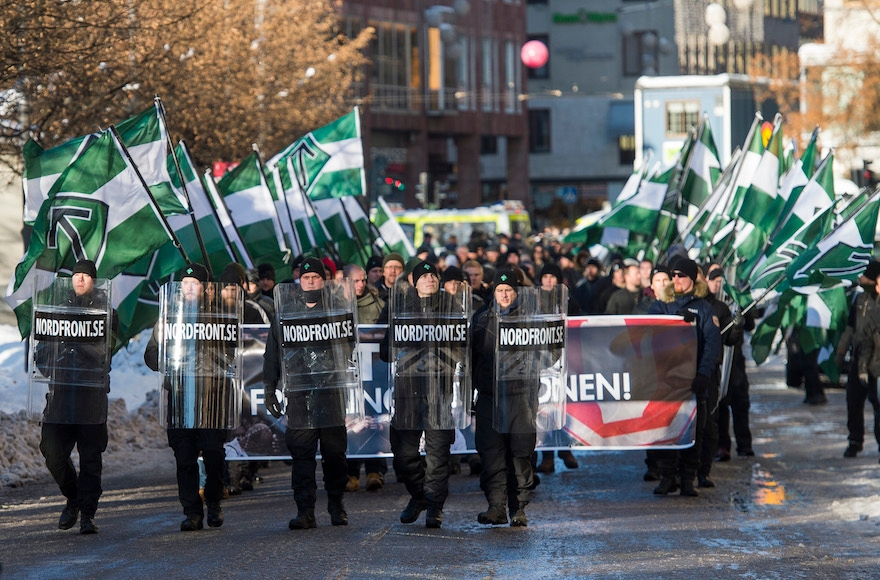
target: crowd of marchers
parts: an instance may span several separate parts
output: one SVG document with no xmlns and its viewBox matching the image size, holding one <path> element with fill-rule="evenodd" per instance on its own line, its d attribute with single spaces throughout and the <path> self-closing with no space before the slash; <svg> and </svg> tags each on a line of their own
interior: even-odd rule
<svg viewBox="0 0 880 580">
<path fill-rule="evenodd" d="M 343 391 L 331 388 L 341 375 L 339 346 L 294 345 L 279 331 L 291 316 L 316 320 L 341 310 L 333 294 L 344 282 L 353 290 L 350 310 L 360 324 L 393 325 L 402 315 L 430 321 L 465 312 L 470 327 L 467 343 L 394 345 L 387 334 L 380 350 L 382 360 L 395 363 L 394 389 L 395 409 L 390 428 L 394 473 L 411 497 L 399 521 L 413 524 L 424 511 L 426 527 L 441 528 L 451 474 L 459 470 L 459 457 L 453 456 L 452 393 L 462 368 L 467 368 L 476 386 L 473 402 L 477 455 L 466 458 L 472 473 L 478 475 L 488 506 L 476 519 L 484 525 L 528 526 L 526 510 L 540 482 L 539 473 L 552 473 L 556 468 L 554 452 L 535 453 L 538 378 L 519 368 L 516 380 L 498 369 L 523 362 L 497 349 L 496 332 L 506 318 L 520 315 L 528 292 L 548 293 L 565 285 L 569 298 L 564 315 L 619 315 L 664 314 L 681 316 L 697 328 L 697 370 L 691 386 L 696 402 L 695 445 L 681 450 L 648 450 L 644 480 L 656 482 L 655 495 L 699 496 L 698 488 L 713 488 L 712 463 L 755 455 L 749 423 L 749 383 L 743 351 L 744 334 L 755 328 L 754 314 L 741 315 L 724 292 L 725 264 L 697 264 L 683 252 L 670 251 L 659 264 L 611 254 L 601 261 L 584 249 L 577 251 L 548 236 L 528 240 L 502 234 L 495 238 L 475 237 L 467 242 L 430 239 L 408 260 L 396 252 L 370 258 L 364 265 L 339 263 L 330 258 L 300 257 L 292 262 L 292 278 L 279 281 L 267 263 L 250 270 L 230 263 L 215 281 L 201 264 L 188 264 L 178 275 L 171 307 L 176 322 L 205 321 L 233 311 L 242 324 L 270 324 L 263 365 L 266 410 L 275 417 L 286 419 L 285 443 L 291 456 L 293 497 L 298 512 L 289 522 L 290 530 L 316 528 L 318 446 L 331 525 L 348 525 L 343 494 L 359 490 L 363 468 L 367 491 L 382 489 L 389 469 L 386 459 L 347 459 L 346 402 Z M 260 462 L 227 462 L 223 450 L 230 431 L 199 419 L 231 408 L 226 391 L 233 392 L 229 344 L 170 344 L 160 319 L 145 350 L 144 361 L 153 370 L 163 372 L 168 410 L 168 442 L 175 456 L 179 499 L 184 513 L 181 532 L 223 525 L 222 500 L 253 487 Z M 98 533 L 95 517 L 101 492 L 102 454 L 107 445 L 106 407 L 116 314 L 103 300 L 108 322 L 104 353 L 92 343 L 53 339 L 51 350 L 34 354 L 49 386 L 40 447 L 49 470 L 67 501 L 57 525 L 68 530 L 79 521 L 81 534 Z M 844 457 L 855 457 L 864 446 L 864 403 L 870 400 L 875 412 L 874 434 L 880 446 L 880 405 L 875 387 L 880 371 L 880 262 L 871 262 L 851 306 L 848 329 L 838 346 L 838 359 L 848 361 L 847 398 L 849 441 Z M 827 403 L 815 355 L 802 355 L 795 335 L 787 336 L 790 376 L 805 385 L 805 404 Z M 94 263 L 83 259 L 76 264 L 66 305 L 74 314 L 101 302 Z M 569 451 L 557 452 L 566 468 L 578 468 L 578 459 Z M 79 471 L 70 458 L 74 446 L 79 450 Z M 187 364 L 177 367 L 168 362 L 173 353 Z M 81 382 L 101 389 L 70 388 Z M 552 363 L 552 347 L 541 354 Z"/>
</svg>

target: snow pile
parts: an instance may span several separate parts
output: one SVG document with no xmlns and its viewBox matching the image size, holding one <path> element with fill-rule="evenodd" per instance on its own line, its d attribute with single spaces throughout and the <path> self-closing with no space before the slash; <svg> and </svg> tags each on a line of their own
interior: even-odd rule
<svg viewBox="0 0 880 580">
<path fill-rule="evenodd" d="M 158 375 L 147 368 L 143 361 L 143 352 L 150 335 L 148 330 L 139 335 L 115 355 L 112 362 L 110 400 L 108 424 L 109 440 L 107 451 L 104 456 L 105 463 L 140 464 L 143 450 L 167 447 L 167 439 L 164 427 L 160 426 L 158 418 Z M 25 356 L 25 347 L 16 327 L 0 324 L 0 488 L 15 487 L 49 477 L 40 449 L 40 425 L 27 419 L 28 383 Z M 78 459 L 74 450 L 74 463 Z"/>
</svg>

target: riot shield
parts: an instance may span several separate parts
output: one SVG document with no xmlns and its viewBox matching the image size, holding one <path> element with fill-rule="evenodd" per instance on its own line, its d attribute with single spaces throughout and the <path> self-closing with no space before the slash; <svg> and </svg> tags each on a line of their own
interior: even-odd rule
<svg viewBox="0 0 880 580">
<path fill-rule="evenodd" d="M 189 280 L 164 284 L 160 292 L 159 365 L 166 397 L 160 397 L 160 415 L 168 428 L 232 429 L 236 427 L 240 416 L 241 394 L 241 342 L 239 323 L 242 317 L 243 295 L 241 287 L 234 284 L 203 283 Z"/>
<path fill-rule="evenodd" d="M 493 415 L 493 428 L 500 433 L 547 431 L 561 429 L 565 424 L 566 337 L 567 287 L 559 285 L 550 291 L 525 287 L 519 288 L 516 300 L 509 313 L 494 317 L 496 343 L 495 370 L 496 382 Z"/>
<path fill-rule="evenodd" d="M 356 297 L 351 280 L 345 279 L 341 281 L 327 281 L 321 290 L 304 292 L 298 284 L 286 283 L 276 285 L 274 295 L 279 323 L 279 341 L 281 352 L 281 375 L 289 428 L 310 429 L 339 426 L 363 419 L 364 409 L 364 397 L 359 369 Z"/>
<path fill-rule="evenodd" d="M 75 288 L 72 278 L 57 278 L 37 277 L 32 303 L 33 307 L 32 330 L 30 337 L 28 415 L 30 419 L 50 423 L 73 424 L 99 424 L 107 422 L 110 361 L 112 356 L 111 333 L 110 280 L 94 279 L 94 289 Z"/>
<path fill-rule="evenodd" d="M 391 354 L 390 381 L 393 388 L 392 411 L 392 426 L 404 430 L 441 430 L 462 429 L 469 426 L 472 401 L 472 390 L 469 360 L 469 324 L 472 312 L 472 299 L 469 285 L 462 285 L 458 292 L 450 294 L 441 289 L 437 293 L 427 297 L 420 297 L 408 282 L 399 279 L 390 294 L 390 310 L 389 345 Z"/>
</svg>

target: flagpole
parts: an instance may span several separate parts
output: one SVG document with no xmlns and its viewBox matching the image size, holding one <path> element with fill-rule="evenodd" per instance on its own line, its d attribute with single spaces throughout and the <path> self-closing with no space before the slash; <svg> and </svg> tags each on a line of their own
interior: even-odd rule
<svg viewBox="0 0 880 580">
<path fill-rule="evenodd" d="M 677 182 L 673 191 L 675 192 L 675 202 L 671 219 L 667 223 L 662 235 L 658 240 L 658 258 L 657 262 L 659 263 L 666 257 L 666 253 L 671 245 L 667 245 L 662 254 L 660 254 L 659 244 L 668 237 L 669 229 L 677 219 L 680 210 L 681 194 L 681 180 L 686 174 L 690 167 L 693 150 L 697 140 L 693 140 L 690 149 L 687 153 L 688 156 L 681 171 L 677 176 Z M 670 187 L 674 180 L 670 179 Z M 661 207 L 661 216 L 662 214 L 662 205 Z"/>
<path fill-rule="evenodd" d="M 225 200 L 219 193 L 210 171 L 206 171 L 204 175 L 205 183 L 210 197 L 217 209 L 222 205 L 224 212 L 228 218 L 231 226 L 236 233 L 241 244 L 236 244 L 229 238 L 221 219 L 220 227 L 233 250 L 234 256 L 248 267 L 253 268 L 254 266 L 253 259 L 246 245 L 241 238 L 231 217 L 230 211 L 226 205 Z"/>
<path fill-rule="evenodd" d="M 258 146 L 256 143 L 252 143 L 251 148 L 255 152 L 260 173 L 265 180 L 265 166 Z M 288 222 L 290 223 L 291 230 L 295 231 L 295 229 L 285 197 L 282 189 L 279 189 L 277 193 L 285 208 L 287 215 Z M 275 208 L 276 214 L 279 220 L 280 225 L 282 217 L 278 213 L 277 208 Z M 298 243 L 298 240 L 287 240 L 288 244 L 294 241 Z M 278 188 L 278 182 L 275 182 L 274 173 L 273 171 L 273 180 Z M 282 233 L 287 237 L 283 227 L 282 225 Z M 294 237 L 296 237 L 295 232 Z"/>
<path fill-rule="evenodd" d="M 195 217 L 195 213 L 186 187 L 185 180 L 174 146 L 169 134 L 167 120 L 165 116 L 165 112 L 160 99 L 157 94 L 154 98 L 154 102 L 165 130 L 166 141 L 180 181 L 180 188 L 184 196 L 191 221 L 200 251 L 203 258 L 204 265 L 213 279 L 214 274 L 200 230 Z"/>
<path fill-rule="evenodd" d="M 223 227 L 221 221 L 217 215 L 216 210 L 207 195 L 206 198 L 207 204 L 212 216 L 216 221 L 223 240 L 225 248 L 231 260 L 236 262 L 236 254 L 231 240 L 230 240 L 226 231 Z M 196 173 L 188 147 L 182 139 L 179 143 L 183 148 L 188 163 L 193 170 L 194 174 L 198 177 L 198 174 Z"/>
<path fill-rule="evenodd" d="M 296 245 L 297 253 L 301 255 L 303 252 L 303 245 L 296 230 L 296 226 L 291 214 L 289 206 L 287 202 L 286 195 L 280 175 L 280 171 L 277 162 L 272 168 L 272 177 L 280 199 L 282 197 L 287 217 L 291 225 L 291 230 L 293 234 L 293 238 L 292 242 Z"/>
<path fill-rule="evenodd" d="M 344 202 L 341 198 L 337 198 L 343 211 L 343 215 L 344 215 L 349 225 L 349 227 L 352 231 L 357 239 L 360 246 L 366 250 L 369 250 L 369 254 L 372 255 L 372 250 L 371 246 L 366 245 L 363 240 L 345 206 Z M 367 217 L 367 222 L 369 222 L 369 216 L 365 216 Z M 363 265 L 366 266 L 366 260 Z"/>
<path fill-rule="evenodd" d="M 732 175 L 737 163 L 741 160 L 742 151 L 738 146 L 732 155 L 731 162 L 719 178 L 717 186 L 720 190 L 717 200 L 711 210 L 707 209 L 706 213 L 712 212 L 716 217 L 710 225 L 710 231 L 701 236 L 699 231 L 693 236 L 704 244 L 700 251 L 700 257 L 703 256 L 712 249 L 712 243 L 719 230 L 721 229 L 721 219 L 724 217 L 723 212 L 716 211 L 721 205 L 727 203 L 725 196 L 732 185 Z M 703 216 L 698 215 L 692 223 L 697 224 L 699 219 Z"/>
<path fill-rule="evenodd" d="M 724 189 L 729 183 L 726 179 L 731 173 L 742 151 L 737 147 L 733 153 L 731 161 L 719 177 L 718 181 L 712 192 L 703 202 L 694 218 L 680 235 L 683 242 L 697 224 L 704 214 L 709 212 L 710 201 L 716 204 L 721 201 L 721 196 L 723 195 Z"/>
<path fill-rule="evenodd" d="M 265 183 L 270 200 L 271 198 L 271 191 L 268 191 L 268 183 L 265 176 L 265 169 L 257 143 L 252 143 L 251 147 L 255 154 L 259 171 L 261 185 Z M 281 229 L 282 239 L 287 237 L 282 224 L 281 218 L 276 207 L 273 199 L 272 208 L 278 221 L 278 224 Z M 290 248 L 282 248 L 286 255 L 287 259 L 281 258 L 286 263 L 290 261 L 292 257 Z M 290 240 L 285 239 L 285 245 L 289 244 Z M 293 228 L 293 224 L 291 222 L 291 228 Z M 286 208 L 286 199 L 284 202 Z"/>
<path fill-rule="evenodd" d="M 167 234 L 181 255 L 187 264 L 191 262 L 179 239 L 173 231 L 153 194 L 133 160 L 129 152 L 125 146 L 115 126 L 111 125 L 109 129 L 118 146 L 124 154 L 129 164 L 137 176 L 153 205 Z"/>
<path fill-rule="evenodd" d="M 742 277 L 746 280 L 748 280 L 758 266 L 760 259 L 767 251 L 771 246 L 771 242 L 776 235 L 780 232 L 787 216 L 782 216 L 782 219 L 778 221 L 778 222 L 770 236 L 766 239 L 760 251 L 756 254 L 754 262 L 750 265 L 748 272 Z M 814 176 L 820 173 L 821 171 L 831 158 L 830 152 L 825 158 L 820 166 L 814 174 Z M 813 180 L 812 176 L 807 185 Z"/>
</svg>

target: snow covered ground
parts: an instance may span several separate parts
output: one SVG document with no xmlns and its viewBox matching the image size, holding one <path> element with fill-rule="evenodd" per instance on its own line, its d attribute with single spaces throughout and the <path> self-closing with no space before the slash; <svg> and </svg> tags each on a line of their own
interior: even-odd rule
<svg viewBox="0 0 880 580">
<path fill-rule="evenodd" d="M 143 449 L 167 447 L 166 431 L 159 424 L 155 394 L 159 385 L 158 374 L 149 370 L 143 362 L 143 353 L 151 331 L 144 331 L 114 356 L 112 364 L 110 402 L 108 425 L 110 437 L 107 453 L 115 456 L 114 460 L 126 464 L 140 463 Z M 0 488 L 21 486 L 26 483 L 49 477 L 39 450 L 40 431 L 37 423 L 28 420 L 26 411 L 28 400 L 28 379 L 25 356 L 26 349 L 16 327 L 9 325 L 0 325 Z"/>
</svg>

